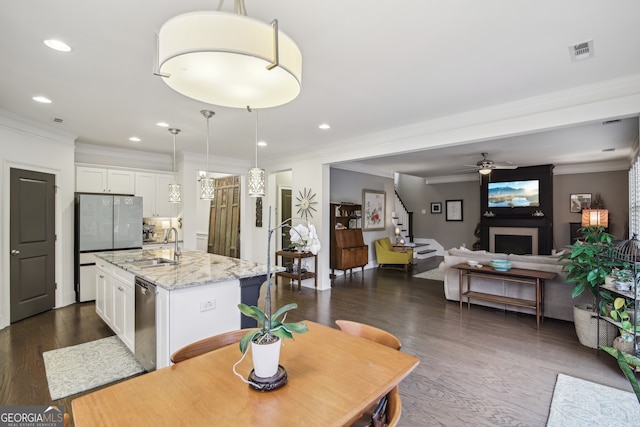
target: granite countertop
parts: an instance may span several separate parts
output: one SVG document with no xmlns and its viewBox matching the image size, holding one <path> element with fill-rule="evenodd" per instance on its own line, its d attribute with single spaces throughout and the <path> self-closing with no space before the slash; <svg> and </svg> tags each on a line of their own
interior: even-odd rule
<svg viewBox="0 0 640 427">
<path fill-rule="evenodd" d="M 208 284 L 230 280 L 266 275 L 267 271 L 267 265 L 193 250 L 182 250 L 179 265 L 164 265 L 156 267 L 141 267 L 131 263 L 137 260 L 155 258 L 165 258 L 173 261 L 174 249 L 143 249 L 141 250 L 130 250 L 93 253 L 94 255 L 118 267 L 143 278 L 163 288 L 170 290 Z M 271 267 L 271 272 L 283 271 L 283 267 Z"/>
</svg>

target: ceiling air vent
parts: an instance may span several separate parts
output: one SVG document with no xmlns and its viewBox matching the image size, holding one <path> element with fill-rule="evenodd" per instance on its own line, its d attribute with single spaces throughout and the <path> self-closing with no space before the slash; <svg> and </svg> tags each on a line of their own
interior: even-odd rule
<svg viewBox="0 0 640 427">
<path fill-rule="evenodd" d="M 591 58 L 594 56 L 593 45 L 593 40 L 589 40 L 584 42 L 569 46 L 570 55 L 572 61 L 576 61 Z"/>
<path fill-rule="evenodd" d="M 62 124 L 64 120 L 61 118 L 56 117 L 52 117 L 51 121 L 54 123 L 58 124 Z"/>
</svg>

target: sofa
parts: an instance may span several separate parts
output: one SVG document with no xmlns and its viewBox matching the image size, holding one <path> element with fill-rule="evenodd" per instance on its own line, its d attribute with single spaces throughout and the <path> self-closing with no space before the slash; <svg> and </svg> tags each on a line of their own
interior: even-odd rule
<svg viewBox="0 0 640 427">
<path fill-rule="evenodd" d="M 395 248 L 388 237 L 386 237 L 375 241 L 375 249 L 378 268 L 384 269 L 385 268 L 401 268 L 406 272 L 412 264 L 413 258 L 413 250 L 410 248 Z"/>
<path fill-rule="evenodd" d="M 566 274 L 562 270 L 562 265 L 559 261 L 559 254 L 553 255 L 522 255 L 495 253 L 484 251 L 474 251 L 464 248 L 453 248 L 448 251 L 439 267 L 444 272 L 444 288 L 446 300 L 459 301 L 459 270 L 451 266 L 472 260 L 487 266 L 492 259 L 507 259 L 511 261 L 513 268 L 531 269 L 557 273 L 556 278 L 545 281 L 544 308 L 544 316 L 573 322 L 573 305 L 580 303 L 591 303 L 591 296 L 588 291 L 576 298 L 570 297 L 574 285 L 565 283 Z M 513 283 L 499 280 L 485 279 L 474 277 L 472 281 L 473 290 L 481 292 L 518 298 L 535 300 L 535 286 L 531 285 Z M 535 309 L 505 305 L 497 303 L 472 299 L 470 303 L 518 312 L 522 312 L 535 315 Z"/>
</svg>

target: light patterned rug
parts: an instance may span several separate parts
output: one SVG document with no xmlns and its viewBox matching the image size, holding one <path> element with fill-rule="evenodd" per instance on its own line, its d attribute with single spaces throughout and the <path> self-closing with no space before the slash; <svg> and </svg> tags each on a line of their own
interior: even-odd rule
<svg viewBox="0 0 640 427">
<path fill-rule="evenodd" d="M 602 426 L 637 426 L 640 422 L 640 405 L 634 393 L 613 388 L 562 374 L 558 374 L 546 427 L 571 427 Z"/>
<path fill-rule="evenodd" d="M 124 343 L 116 336 L 110 337 L 60 349 L 44 352 L 43 356 L 51 399 L 55 401 L 64 397 L 82 392 L 144 372 L 144 369 Z"/>
<path fill-rule="evenodd" d="M 439 281 L 444 281 L 444 273 L 437 268 L 430 270 L 414 275 L 413 277 L 418 278 L 434 280 Z"/>
</svg>

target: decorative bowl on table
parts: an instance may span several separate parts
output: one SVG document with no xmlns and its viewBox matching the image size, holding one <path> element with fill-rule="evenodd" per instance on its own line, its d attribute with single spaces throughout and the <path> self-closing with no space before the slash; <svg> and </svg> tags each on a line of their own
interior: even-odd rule
<svg viewBox="0 0 640 427">
<path fill-rule="evenodd" d="M 472 267 L 476 267 L 478 266 L 478 262 L 473 260 L 469 260 L 468 259 L 467 264 Z"/>
<path fill-rule="evenodd" d="M 498 271 L 505 272 L 511 269 L 512 267 L 512 263 L 508 260 L 497 259 L 495 260 L 491 260 L 489 264 L 494 270 Z"/>
</svg>

